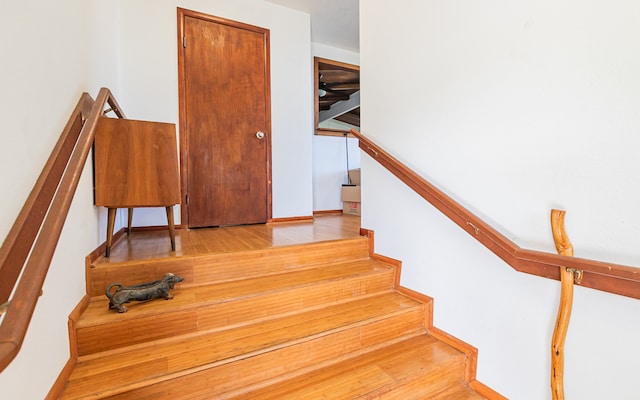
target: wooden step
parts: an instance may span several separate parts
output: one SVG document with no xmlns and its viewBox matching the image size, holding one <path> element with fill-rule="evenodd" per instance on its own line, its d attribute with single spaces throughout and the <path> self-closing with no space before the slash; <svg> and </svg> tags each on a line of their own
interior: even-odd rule
<svg viewBox="0 0 640 400">
<path fill-rule="evenodd" d="M 70 321 L 70 335 L 77 344 L 71 352 L 78 357 L 60 399 L 170 399 L 174 400 L 251 399 L 484 399 L 468 386 L 465 378 L 474 379 L 476 350 L 431 326 L 432 299 L 404 288 L 398 288 L 399 262 L 379 256 L 370 258 L 369 238 L 358 237 L 307 244 L 257 248 L 248 244 L 253 237 L 246 235 L 238 246 L 234 235 L 216 235 L 216 243 L 230 241 L 217 249 L 241 247 L 251 250 L 220 251 L 203 255 L 191 248 L 189 255 L 162 253 L 161 258 L 124 262 L 100 258 L 89 266 L 87 273 L 89 304 L 81 317 Z M 169 271 L 186 278 L 172 292 L 174 299 L 128 304 L 129 312 L 122 314 L 108 310 L 104 289 L 112 282 L 134 285 L 157 279 Z M 489 389 L 474 381 L 473 387 L 494 398 Z"/>
<path fill-rule="evenodd" d="M 107 398 L 121 394 L 125 398 L 144 398 L 159 387 L 176 384 L 171 380 L 193 374 L 217 392 L 216 396 L 284 375 L 349 354 L 354 354 L 399 338 L 417 335 L 425 330 L 426 306 L 397 293 L 391 292 L 328 306 L 225 330 L 218 330 L 178 336 L 81 357 L 73 371 L 63 394 L 63 399 Z"/>
<path fill-rule="evenodd" d="M 368 240 L 365 236 L 347 239 L 314 243 L 302 245 L 285 246 L 242 252 L 217 253 L 194 256 L 176 256 L 164 258 L 110 263 L 109 259 L 99 258 L 98 262 L 91 264 L 87 271 L 88 281 L 88 295 L 93 296 L 103 296 L 107 286 L 114 282 L 120 282 L 126 285 L 152 281 L 160 278 L 169 271 L 184 278 L 182 287 L 232 281 L 252 276 L 274 275 L 298 269 L 312 268 L 317 265 L 367 259 L 369 257 Z"/>
<path fill-rule="evenodd" d="M 486 398 L 478 393 L 472 389 L 465 383 L 459 383 L 459 384 L 447 389 L 446 391 L 440 393 L 433 397 L 433 400 L 481 400 Z"/>
<path fill-rule="evenodd" d="M 288 314 L 350 300 L 359 296 L 368 296 L 393 289 L 395 268 L 373 260 L 360 260 L 351 262 L 335 264 L 281 274 L 264 276 L 204 286 L 194 286 L 183 288 L 179 284 L 172 292 L 175 298 L 170 301 L 158 300 L 128 304 L 129 312 L 122 314 L 108 308 L 108 299 L 104 296 L 93 298 L 89 306 L 75 326 L 78 350 L 78 354 L 82 355 L 115 349 L 119 347 L 175 336 L 232 327 L 283 314 Z"/>
<path fill-rule="evenodd" d="M 473 397 L 457 397 L 461 399 L 483 398 L 468 389 L 464 383 L 464 375 L 466 356 L 459 351 L 428 335 L 421 335 L 336 364 L 332 365 L 277 383 L 230 397 L 235 400 L 340 399 L 425 399 L 443 398 L 452 399 L 456 397 L 441 397 L 445 393 L 452 396 L 456 393 L 466 393 Z M 448 390 L 453 385 L 457 392 Z"/>
</svg>

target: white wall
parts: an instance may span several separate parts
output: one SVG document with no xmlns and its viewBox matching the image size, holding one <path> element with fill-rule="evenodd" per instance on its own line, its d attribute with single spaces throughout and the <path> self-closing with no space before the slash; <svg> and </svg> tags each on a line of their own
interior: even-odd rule
<svg viewBox="0 0 640 400">
<path fill-rule="evenodd" d="M 3 198 L 0 213 L 0 237 L 5 238 L 79 98 L 85 90 L 95 97 L 100 86 L 112 86 L 117 80 L 117 63 L 115 42 L 110 37 L 116 28 L 116 5 L 96 1 L 68 0 L 53 2 L 42 0 L 23 1 L 3 2 L 3 10 L 0 16 L 0 51 L 4 56 L 0 69 L 0 119 L 3 125 L 0 135 L 3 144 L 0 148 L 0 169 L 5 172 L 0 177 Z M 90 164 L 84 171 L 46 281 L 21 351 L 11 364 L 0 375 L 0 384 L 3 399 L 43 399 L 69 357 L 67 317 L 85 292 L 84 257 L 97 246 L 102 231 L 99 227 L 97 210 L 94 206 Z"/>
<path fill-rule="evenodd" d="M 348 138 L 348 151 L 344 138 L 338 137 L 313 135 L 313 211 L 341 210 L 343 206 L 341 200 L 341 185 L 347 183 L 347 150 L 349 159 L 349 169 L 360 168 L 360 155 L 357 139 Z M 342 49 L 312 42 L 313 57 L 319 57 L 355 65 L 359 65 L 359 54 Z"/>
<path fill-rule="evenodd" d="M 341 199 L 341 191 L 342 185 L 348 183 L 347 168 L 347 151 L 348 153 L 349 169 L 355 169 L 360 168 L 360 151 L 358 147 L 357 139 L 351 138 L 346 139 L 349 143 L 345 144 L 345 138 L 341 137 L 315 135 L 313 139 L 313 153 L 314 167 L 313 171 L 314 211 L 326 211 L 341 210 L 343 206 Z"/>
<path fill-rule="evenodd" d="M 640 221 L 637 150 L 640 144 L 640 77 L 639 6 L 633 1 L 525 1 L 489 0 L 484 2 L 403 0 L 395 2 L 372 0 L 360 4 L 362 132 L 523 247 L 555 252 L 548 223 L 550 208 L 567 209 L 566 226 L 577 256 L 640 265 L 639 237 Z M 376 252 L 404 260 L 402 284 L 435 298 L 435 325 L 481 349 L 477 378 L 512 399 L 549 399 L 550 344 L 559 294 L 559 282 L 517 273 L 398 182 L 367 156 L 362 156 L 363 227 L 376 231 Z M 640 350 L 640 301 L 577 287 L 567 347 L 565 390 L 568 399 L 636 399 L 639 393 L 635 381 Z"/>
<path fill-rule="evenodd" d="M 272 136 L 273 218 L 307 216 L 312 214 L 312 188 L 311 137 L 308 133 L 312 124 L 312 109 L 308 106 L 312 95 L 312 62 L 309 58 L 310 51 L 310 18 L 308 14 L 286 8 L 261 0 L 210 1 L 200 0 L 162 0 L 151 3 L 144 0 L 129 0 L 121 10 L 121 69 L 124 104 L 121 104 L 129 118 L 153 120 L 178 123 L 177 16 L 177 7 L 184 8 L 270 29 Z M 137 209 L 134 214 L 134 225 L 164 225 L 166 217 L 163 209 Z"/>
</svg>

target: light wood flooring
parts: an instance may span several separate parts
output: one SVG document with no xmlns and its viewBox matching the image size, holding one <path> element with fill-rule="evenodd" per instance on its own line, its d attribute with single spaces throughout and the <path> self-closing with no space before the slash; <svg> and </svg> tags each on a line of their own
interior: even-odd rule
<svg viewBox="0 0 640 400">
<path fill-rule="evenodd" d="M 135 231 L 114 244 L 109 260 L 100 255 L 88 267 L 88 305 L 70 319 L 71 352 L 76 360 L 58 399 L 169 399 L 178 400 L 247 399 L 349 400 L 360 399 L 448 399 L 474 400 L 503 398 L 475 381 L 475 349 L 432 327 L 432 299 L 398 286 L 399 262 L 371 253 L 369 238 L 360 236 L 360 217 L 329 215 L 316 217 L 313 221 L 206 229 L 180 230 L 176 231 L 176 252 L 171 252 L 167 231 Z M 109 309 L 105 289 L 112 282 L 135 284 L 156 279 L 169 271 L 184 278 L 173 291 L 172 301 L 128 302 L 129 311 L 121 314 Z"/>
<path fill-rule="evenodd" d="M 171 252 L 169 236 L 166 230 L 133 231 L 130 236 L 125 236 L 113 246 L 110 258 L 99 257 L 95 264 L 108 263 L 117 263 L 135 260 L 157 259 L 205 254 L 235 252 L 266 249 L 281 246 L 350 238 L 359 236 L 360 224 L 360 217 L 348 215 L 327 215 L 315 217 L 313 221 L 275 223 L 215 228 L 185 229 L 176 229 L 176 252 Z"/>
</svg>

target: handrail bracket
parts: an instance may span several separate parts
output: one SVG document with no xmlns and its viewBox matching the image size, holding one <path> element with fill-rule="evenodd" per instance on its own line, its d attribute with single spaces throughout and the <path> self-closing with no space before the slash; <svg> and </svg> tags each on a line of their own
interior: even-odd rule
<svg viewBox="0 0 640 400">
<path fill-rule="evenodd" d="M 479 235 L 480 230 L 479 229 L 477 226 L 472 223 L 468 221 L 467 220 L 467 225 L 471 227 L 474 230 L 475 234 L 475 235 Z"/>
<path fill-rule="evenodd" d="M 568 272 L 572 273 L 574 276 L 574 283 L 578 285 L 580 285 L 585 271 L 573 268 L 566 268 Z"/>
</svg>

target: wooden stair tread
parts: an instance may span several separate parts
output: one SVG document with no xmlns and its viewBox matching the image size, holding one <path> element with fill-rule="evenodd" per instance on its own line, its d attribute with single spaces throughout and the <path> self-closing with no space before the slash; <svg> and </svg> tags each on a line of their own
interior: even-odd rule
<svg viewBox="0 0 640 400">
<path fill-rule="evenodd" d="M 159 300 L 143 303 L 131 303 L 129 312 L 121 314 L 109 309 L 107 296 L 95 297 L 76 325 L 78 355 L 109 350 L 127 345 L 179 335 L 249 323 L 257 320 L 351 300 L 357 297 L 369 296 L 393 289 L 395 269 L 387 265 L 371 260 L 354 261 L 287 273 L 205 286 L 178 287 L 173 291 L 174 299 L 167 301 Z"/>
<path fill-rule="evenodd" d="M 291 223 L 273 223 L 222 227 L 218 228 L 192 229 L 177 229 L 175 233 L 177 246 L 174 253 L 170 250 L 168 236 L 165 230 L 134 230 L 131 234 L 125 235 L 113 246 L 110 259 L 98 259 L 97 262 L 120 262 L 128 260 L 160 259 L 172 256 L 187 256 L 227 252 L 243 252 L 252 250 L 339 240 L 360 237 L 360 218 L 352 216 L 330 215 L 314 216 L 313 220 L 295 221 Z"/>
<path fill-rule="evenodd" d="M 475 349 L 449 337 L 439 340 L 428 334 L 431 324 L 432 299 L 406 289 L 397 291 L 399 268 L 395 260 L 370 256 L 370 237 L 357 237 L 306 244 L 290 244 L 272 247 L 254 246 L 250 234 L 237 243 L 235 236 L 219 231 L 213 249 L 235 248 L 239 250 L 199 254 L 197 249 L 133 261 L 125 261 L 124 253 L 114 259 L 99 258 L 88 270 L 88 295 L 93 296 L 81 316 L 70 318 L 70 335 L 75 344 L 71 352 L 77 359 L 59 399 L 106 399 L 117 400 L 170 398 L 176 400 L 243 399 L 374 399 L 397 400 L 420 399 L 475 400 L 484 398 L 469 387 L 464 376 L 474 379 Z M 108 310 L 104 288 L 114 281 L 132 285 L 157 279 L 168 271 L 185 278 L 172 293 L 175 299 L 128 304 L 129 312 L 122 314 Z M 433 327 L 434 336 L 444 338 L 443 333 Z"/>
<path fill-rule="evenodd" d="M 77 323 L 78 328 L 96 325 L 116 323 L 125 320 L 142 318 L 169 310 L 177 311 L 194 306 L 200 306 L 204 304 L 230 301 L 280 290 L 289 290 L 294 287 L 308 286 L 324 281 L 335 281 L 349 277 L 366 275 L 392 271 L 391 267 L 373 260 L 360 260 L 353 262 L 336 264 L 274 275 L 261 276 L 228 282 L 198 286 L 184 287 L 179 283 L 172 292 L 175 298 L 168 302 L 157 300 L 150 302 L 133 302 L 127 305 L 130 312 L 120 314 L 113 310 L 109 311 L 108 306 L 109 300 L 105 295 L 93 297 L 90 304 Z M 141 282 L 124 283 L 124 285 L 136 284 Z"/>
<path fill-rule="evenodd" d="M 440 393 L 433 398 L 433 400 L 486 400 L 486 398 L 478 393 L 472 389 L 465 383 L 460 383 L 452 388 Z"/>
<path fill-rule="evenodd" d="M 65 393 L 71 396 L 84 396 L 96 388 L 104 388 L 115 383 L 122 388 L 135 387 L 137 383 L 160 378 L 163 374 L 174 374 L 182 371 L 205 366 L 213 366 L 269 351 L 299 343 L 334 332 L 339 332 L 382 321 L 377 330 L 384 331 L 383 323 L 397 315 L 402 316 L 407 315 L 411 321 L 409 330 L 417 331 L 424 317 L 424 305 L 402 295 L 392 292 L 339 304 L 231 329 L 196 335 L 187 335 L 124 348 L 119 350 L 81 357 L 71 375 Z M 407 328 L 399 326 L 398 331 L 406 335 Z M 118 390 L 112 388 L 103 390 Z"/>
<path fill-rule="evenodd" d="M 278 274 L 298 269 L 312 268 L 318 265 L 368 259 L 368 242 L 366 237 L 358 237 L 335 241 L 319 242 L 306 245 L 295 245 L 241 252 L 232 252 L 187 256 L 177 256 L 157 259 L 111 262 L 106 259 L 101 259 L 89 267 L 90 281 L 89 295 L 94 296 L 104 295 L 104 290 L 110 283 L 118 281 L 147 282 L 156 279 L 169 271 L 185 278 L 184 285 L 205 284 L 230 281 L 256 275 L 258 271 L 260 275 Z"/>
<path fill-rule="evenodd" d="M 235 400 L 318 399 L 357 399 L 386 398 L 391 395 L 406 399 L 417 398 L 421 399 L 434 394 L 433 390 L 438 390 L 438 385 L 428 384 L 438 381 L 462 382 L 464 375 L 465 354 L 428 335 L 421 335 L 357 357 L 287 380 L 259 389 L 240 394 L 231 398 Z M 399 389 L 407 384 L 410 391 L 400 393 Z M 411 384 L 417 381 L 423 389 L 415 389 Z"/>
<path fill-rule="evenodd" d="M 226 238 L 218 237 L 215 249 L 210 249 L 199 251 L 184 251 L 180 249 L 165 256 L 143 257 L 138 258 L 134 255 L 128 254 L 118 256 L 118 250 L 115 246 L 110 259 L 100 255 L 93 261 L 92 265 L 97 268 L 106 268 L 116 266 L 125 266 L 131 264 L 143 264 L 150 263 L 184 261 L 195 260 L 199 262 L 228 256 L 235 257 L 239 255 L 243 258 L 253 256 L 264 257 L 272 253 L 288 252 L 292 249 L 294 254 L 299 254 L 296 258 L 306 258 L 315 251 L 321 252 L 325 248 L 353 247 L 355 243 L 366 244 L 367 238 L 363 236 L 319 241 L 308 243 L 285 243 L 278 245 L 262 247 L 256 246 L 249 242 L 240 245 L 237 237 L 229 234 Z M 179 231 L 176 236 L 191 235 L 192 231 Z M 165 237 L 167 232 L 158 231 L 146 234 L 156 234 Z M 149 245 L 153 247 L 158 247 L 154 239 Z M 340 250 L 335 254 L 342 254 Z M 203 234 L 201 230 L 198 234 Z M 303 248 L 303 252 L 298 251 Z"/>
</svg>

